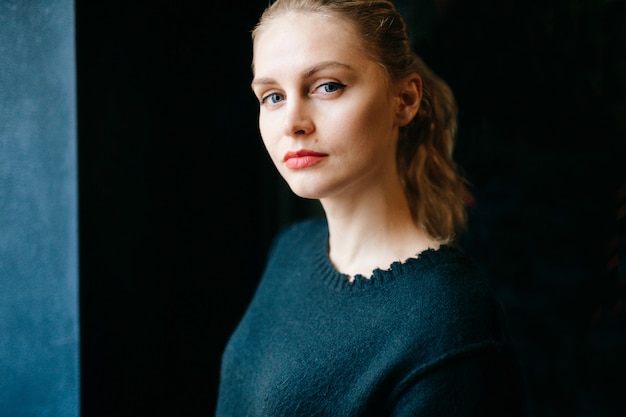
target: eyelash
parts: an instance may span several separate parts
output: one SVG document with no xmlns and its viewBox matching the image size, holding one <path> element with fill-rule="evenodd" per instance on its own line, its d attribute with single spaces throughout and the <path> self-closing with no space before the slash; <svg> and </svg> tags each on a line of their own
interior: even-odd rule
<svg viewBox="0 0 626 417">
<path fill-rule="evenodd" d="M 324 94 L 332 94 L 337 92 L 337 91 L 345 89 L 347 85 L 337 82 L 325 82 L 316 87 L 315 90 L 323 87 L 327 87 L 331 86 L 336 89 L 332 91 L 325 91 Z M 260 100 L 260 104 L 265 104 L 268 99 L 275 96 L 283 96 L 282 94 L 273 92 L 263 96 Z M 277 104 L 276 102 L 271 104 Z"/>
<path fill-rule="evenodd" d="M 282 96 L 282 94 L 273 92 L 274 93 L 270 93 L 264 96 L 259 100 L 260 104 L 265 104 L 267 100 L 274 96 Z M 271 104 L 276 104 L 274 103 L 273 103 Z"/>
<path fill-rule="evenodd" d="M 336 88 L 336 90 L 329 92 L 325 92 L 328 93 L 332 93 L 342 89 L 346 88 L 346 85 L 338 82 L 327 82 L 320 85 L 316 88 L 332 86 Z"/>
</svg>

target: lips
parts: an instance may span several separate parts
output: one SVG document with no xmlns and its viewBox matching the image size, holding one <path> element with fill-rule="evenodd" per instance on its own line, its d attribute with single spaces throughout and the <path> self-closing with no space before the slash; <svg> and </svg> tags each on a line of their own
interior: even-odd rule
<svg viewBox="0 0 626 417">
<path fill-rule="evenodd" d="M 284 155 L 283 160 L 287 168 L 292 169 L 301 169 L 309 167 L 316 164 L 320 162 L 328 156 L 327 154 L 312 151 L 308 150 L 301 150 L 294 152 L 288 152 Z"/>
</svg>

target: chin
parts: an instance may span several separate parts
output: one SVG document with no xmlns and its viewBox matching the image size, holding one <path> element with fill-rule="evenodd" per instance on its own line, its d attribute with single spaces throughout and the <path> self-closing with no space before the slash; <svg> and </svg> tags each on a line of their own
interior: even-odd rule
<svg viewBox="0 0 626 417">
<path fill-rule="evenodd" d="M 292 188 L 292 192 L 297 196 L 304 199 L 318 199 L 321 197 L 317 194 L 309 191 L 301 191 L 299 190 L 297 191 Z"/>
<path fill-rule="evenodd" d="M 304 199 L 318 199 L 322 197 L 318 189 L 311 189 L 310 185 L 301 187 L 290 185 L 291 191 L 297 196 Z"/>
<path fill-rule="evenodd" d="M 320 199 L 328 196 L 330 192 L 333 188 L 334 182 L 330 182 L 323 178 L 317 175 L 312 175 L 301 173 L 306 175 L 296 176 L 291 176 L 283 177 L 292 192 L 299 197 L 305 199 Z"/>
</svg>

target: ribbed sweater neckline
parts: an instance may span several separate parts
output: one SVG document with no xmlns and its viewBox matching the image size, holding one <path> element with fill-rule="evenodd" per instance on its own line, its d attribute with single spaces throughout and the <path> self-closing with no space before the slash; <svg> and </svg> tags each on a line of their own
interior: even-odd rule
<svg viewBox="0 0 626 417">
<path fill-rule="evenodd" d="M 325 244 L 316 245 L 313 255 L 314 270 L 316 270 L 323 282 L 336 291 L 344 291 L 363 290 L 380 287 L 391 281 L 406 275 L 414 275 L 419 274 L 420 270 L 424 270 L 424 267 L 442 263 L 442 261 L 449 258 L 454 252 L 453 248 L 446 245 L 442 245 L 437 249 L 429 248 L 414 256 L 403 261 L 396 261 L 392 263 L 388 269 L 384 269 L 376 268 L 368 278 L 358 274 L 351 283 L 349 280 L 349 275 L 339 272 L 331 262 L 328 252 L 327 239 Z"/>
</svg>

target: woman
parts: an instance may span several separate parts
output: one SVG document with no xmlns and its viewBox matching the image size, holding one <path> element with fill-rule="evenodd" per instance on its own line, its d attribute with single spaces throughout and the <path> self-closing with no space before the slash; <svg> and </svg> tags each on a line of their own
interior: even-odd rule
<svg viewBox="0 0 626 417">
<path fill-rule="evenodd" d="M 411 50 L 404 21 L 390 0 L 277 0 L 266 9 L 253 32 L 253 90 L 260 103 L 259 129 L 268 154 L 292 191 L 300 197 L 320 200 L 325 217 L 299 222 L 283 230 L 273 243 L 267 265 L 254 298 L 224 352 L 216 416 L 483 416 L 493 413 L 494 361 L 499 357 L 502 339 L 498 306 L 472 262 L 454 244 L 466 223 L 464 182 L 452 159 L 456 112 L 454 99 L 447 85 L 434 75 Z"/>
</svg>

